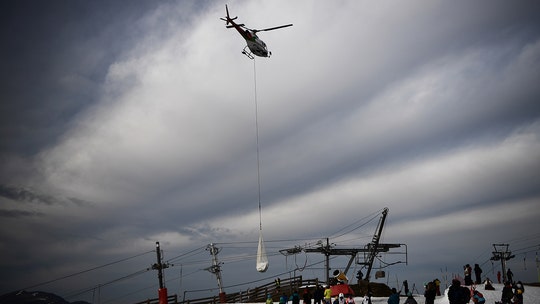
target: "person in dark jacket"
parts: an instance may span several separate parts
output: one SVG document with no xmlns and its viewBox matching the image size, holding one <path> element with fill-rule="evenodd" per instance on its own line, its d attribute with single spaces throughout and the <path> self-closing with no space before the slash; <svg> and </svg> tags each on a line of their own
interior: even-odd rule
<svg viewBox="0 0 540 304">
<path fill-rule="evenodd" d="M 501 302 L 504 304 L 508 304 L 512 303 L 512 300 L 514 295 L 512 290 L 512 286 L 510 282 L 508 281 L 504 283 L 506 284 L 505 285 L 502 290 Z"/>
<path fill-rule="evenodd" d="M 297 291 L 295 290 L 291 296 L 290 299 L 292 302 L 292 304 L 299 304 L 300 302 L 300 297 Z"/>
<path fill-rule="evenodd" d="M 519 281 L 513 286 L 514 290 L 514 304 L 521 304 L 523 303 L 523 299 L 524 287 L 522 282 L 520 281 Z"/>
<path fill-rule="evenodd" d="M 468 264 L 467 263 L 464 267 L 464 277 L 465 285 L 469 286 L 472 285 L 473 285 L 472 276 L 472 267 Z"/>
<path fill-rule="evenodd" d="M 475 276 L 475 284 L 481 284 L 481 278 L 482 270 L 479 265 L 480 264 L 475 264 L 474 270 Z"/>
<path fill-rule="evenodd" d="M 514 283 L 513 278 L 513 273 L 510 269 L 510 267 L 507 271 L 507 280 L 511 283 L 509 284 L 513 284 Z"/>
<path fill-rule="evenodd" d="M 436 295 L 436 290 L 435 283 L 433 282 L 429 282 L 426 286 L 426 287 L 424 295 L 425 299 L 425 304 L 434 304 L 434 302 Z"/>
<path fill-rule="evenodd" d="M 470 292 L 468 288 L 461 286 L 461 284 L 459 280 L 456 279 L 452 280 L 452 284 L 449 288 L 448 293 L 449 304 L 465 304 L 469 303 L 470 297 Z"/>
<path fill-rule="evenodd" d="M 288 301 L 288 296 L 284 293 L 283 293 L 279 300 L 279 303 L 282 304 L 286 304 Z"/>
<path fill-rule="evenodd" d="M 394 288 L 391 289 L 392 293 L 389 297 L 387 303 L 390 304 L 399 304 L 400 298 L 399 298 L 400 296 L 396 289 Z"/>
<path fill-rule="evenodd" d="M 324 290 L 320 285 L 318 286 L 317 286 L 314 292 L 313 296 L 314 300 L 314 304 L 321 304 L 321 302 L 324 296 Z"/>
<path fill-rule="evenodd" d="M 311 294 L 307 288 L 306 288 L 303 294 L 303 303 L 311 303 Z"/>
</svg>

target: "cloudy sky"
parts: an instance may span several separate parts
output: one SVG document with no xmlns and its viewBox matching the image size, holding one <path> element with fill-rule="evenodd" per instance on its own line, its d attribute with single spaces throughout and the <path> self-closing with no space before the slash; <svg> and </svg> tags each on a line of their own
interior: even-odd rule
<svg viewBox="0 0 540 304">
<path fill-rule="evenodd" d="M 486 275 L 494 277 L 498 265 L 489 262 L 494 243 L 508 243 L 517 257 L 508 263 L 519 279 L 538 281 L 535 254 L 540 248 L 540 7 L 536 1 L 414 1 L 405 4 L 388 1 L 143 1 L 3 1 L 1 7 L 2 54 L 0 120 L 0 293 L 26 288 L 53 291 L 72 300 L 130 303 L 157 296 L 157 272 L 145 270 L 155 262 L 155 242 L 159 241 L 171 267 L 165 271 L 169 293 L 197 297 L 195 290 L 215 288 L 205 293 L 217 294 L 215 278 L 204 269 L 212 264 L 206 245 L 218 243 L 226 292 L 234 292 L 291 275 L 324 278 L 322 254 L 281 255 L 278 250 L 296 246 L 312 246 L 325 237 L 338 248 L 359 248 L 370 242 L 383 207 L 390 209 L 381 242 L 407 244 L 407 262 L 386 269 L 390 286 L 406 279 L 419 285 L 434 278 L 461 272 L 464 264 L 480 263 Z M 232 16 L 253 29 L 293 23 L 293 27 L 259 34 L 274 55 L 253 61 L 240 54 L 246 42 L 218 18 L 224 17 L 227 2 Z M 263 231 L 270 260 L 270 269 L 261 275 L 254 268 L 259 227 L 258 164 Z M 386 255 L 375 266 L 405 259 L 400 255 Z M 331 259 L 332 269 L 346 267 L 346 257 Z"/>
</svg>

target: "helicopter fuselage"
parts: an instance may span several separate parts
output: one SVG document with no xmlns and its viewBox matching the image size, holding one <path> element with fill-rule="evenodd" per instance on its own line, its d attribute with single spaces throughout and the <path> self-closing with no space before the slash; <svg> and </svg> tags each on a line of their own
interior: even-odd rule
<svg viewBox="0 0 540 304">
<path fill-rule="evenodd" d="M 240 25 L 236 24 L 233 20 L 229 19 L 229 21 L 232 25 L 227 27 L 233 27 L 240 33 L 242 37 L 246 40 L 247 46 L 251 52 L 253 54 L 260 57 L 270 57 L 271 53 L 267 48 L 265 42 L 260 39 L 255 33 L 249 30 L 244 30 Z"/>
</svg>

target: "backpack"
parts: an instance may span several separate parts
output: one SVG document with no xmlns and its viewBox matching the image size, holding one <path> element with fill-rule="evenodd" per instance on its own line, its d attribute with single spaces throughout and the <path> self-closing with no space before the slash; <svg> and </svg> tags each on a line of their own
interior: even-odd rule
<svg viewBox="0 0 540 304">
<path fill-rule="evenodd" d="M 486 302 L 486 300 L 483 296 L 483 294 L 477 291 L 475 295 L 474 294 L 474 298 L 477 300 L 475 302 L 479 303 L 477 304 L 482 304 Z"/>
</svg>

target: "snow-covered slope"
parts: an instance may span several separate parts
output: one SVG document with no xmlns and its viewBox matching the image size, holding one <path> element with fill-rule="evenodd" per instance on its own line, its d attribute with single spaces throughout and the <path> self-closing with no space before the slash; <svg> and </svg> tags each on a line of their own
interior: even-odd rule
<svg viewBox="0 0 540 304">
<path fill-rule="evenodd" d="M 477 290 L 483 294 L 486 300 L 486 304 L 493 304 L 497 301 L 500 301 L 502 292 L 503 284 L 493 284 L 495 290 L 485 290 L 483 285 L 477 286 Z M 540 304 L 540 287 L 529 286 L 525 286 L 524 299 L 523 304 Z M 435 299 L 435 304 L 450 304 L 446 295 L 447 289 L 444 295 L 440 296 Z M 388 299 L 387 297 L 375 297 L 371 299 L 373 304 L 386 304 Z M 414 297 L 419 304 L 425 304 L 425 299 L 423 295 L 414 295 Z M 354 301 L 358 304 L 362 304 L 363 298 L 361 297 L 356 297 Z M 405 297 L 401 297 L 400 303 L 404 303 L 406 298 Z M 474 303 L 471 299 L 470 304 Z"/>
</svg>

